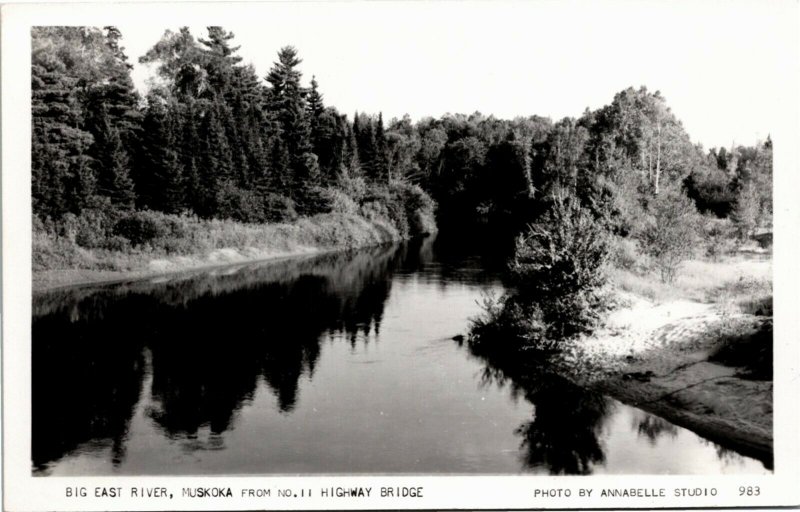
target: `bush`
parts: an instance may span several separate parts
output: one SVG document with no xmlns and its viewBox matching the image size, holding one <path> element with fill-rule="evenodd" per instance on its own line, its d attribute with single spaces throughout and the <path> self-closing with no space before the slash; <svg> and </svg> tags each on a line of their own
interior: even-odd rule
<svg viewBox="0 0 800 512">
<path fill-rule="evenodd" d="M 294 203 L 290 198 L 276 194 L 267 194 L 264 199 L 263 204 L 265 220 L 269 222 L 290 222 L 296 220 L 298 216 Z"/>
<path fill-rule="evenodd" d="M 175 216 L 151 211 L 145 210 L 132 212 L 119 219 L 114 226 L 113 233 L 130 241 L 132 246 L 140 246 L 156 240 L 166 238 L 170 236 L 177 237 L 185 236 L 185 230 Z"/>
<path fill-rule="evenodd" d="M 664 191 L 651 202 L 649 214 L 645 226 L 639 236 L 646 254 L 650 256 L 663 282 L 673 282 L 681 263 L 692 255 L 697 242 L 699 216 L 695 207 L 691 200 L 679 191 Z"/>
<path fill-rule="evenodd" d="M 328 187 L 323 190 L 323 194 L 330 207 L 331 213 L 337 213 L 353 215 L 357 214 L 359 208 L 357 203 L 341 189 L 333 187 Z"/>
<path fill-rule="evenodd" d="M 471 320 L 470 341 L 470 346 L 476 354 L 512 354 L 528 348 L 543 350 L 552 348 L 547 342 L 546 333 L 547 329 L 542 319 L 542 313 L 537 305 L 520 300 L 519 296 L 511 294 L 506 294 L 498 298 L 491 296 L 485 296 L 481 304 L 483 311 L 481 315 Z"/>
<path fill-rule="evenodd" d="M 296 199 L 295 207 L 299 215 L 304 216 L 309 216 L 324 213 L 330 213 L 333 209 L 331 199 L 325 188 L 314 186 L 310 186 L 302 189 Z"/>
<path fill-rule="evenodd" d="M 82 247 L 91 248 L 104 248 L 113 228 L 115 222 L 116 216 L 111 212 L 95 209 L 85 209 L 76 219 L 76 225 L 75 242 Z"/>
<path fill-rule="evenodd" d="M 512 276 L 520 293 L 531 298 L 543 297 L 552 299 L 597 289 L 605 283 L 606 276 L 604 267 L 609 255 L 609 237 L 603 226 L 586 210 L 575 201 L 559 201 L 537 222 L 528 226 L 528 232 L 517 238 L 515 252 L 511 265 Z"/>
<path fill-rule="evenodd" d="M 401 238 L 407 238 L 410 234 L 410 230 L 407 213 L 401 197 L 392 187 L 383 185 L 372 185 L 364 199 L 361 208 L 362 215 L 371 220 L 378 219 L 382 217 L 390 221 L 397 229 Z"/>
<path fill-rule="evenodd" d="M 720 345 L 714 353 L 709 356 L 708 361 L 718 362 L 724 365 L 739 368 L 738 374 L 743 377 L 758 380 L 773 380 L 773 322 L 768 320 L 753 325 L 747 324 L 734 328 L 732 332 L 723 333 Z"/>
<path fill-rule="evenodd" d="M 644 275 L 650 271 L 651 263 L 649 257 L 640 251 L 638 243 L 636 239 L 626 238 L 618 236 L 614 236 L 609 239 L 610 249 L 610 261 L 613 266 L 619 269 L 626 270 L 638 275 Z"/>
<path fill-rule="evenodd" d="M 242 222 L 251 223 L 263 222 L 266 218 L 264 211 L 264 204 L 256 192 L 237 187 L 228 181 L 217 192 L 216 199 L 218 210 L 217 216 L 221 218 L 228 218 Z"/>
<path fill-rule="evenodd" d="M 603 225 L 575 201 L 559 201 L 537 222 L 529 226 L 527 233 L 517 238 L 514 258 L 510 266 L 514 289 L 498 303 L 487 303 L 486 315 L 473 322 L 470 339 L 473 345 L 486 345 L 489 341 L 500 350 L 508 347 L 510 339 L 520 349 L 532 348 L 549 351 L 556 349 L 561 340 L 576 334 L 589 331 L 595 325 L 604 309 L 604 296 L 602 288 L 606 281 L 605 268 L 609 253 L 608 235 Z"/>
<path fill-rule="evenodd" d="M 735 235 L 734 228 L 728 219 L 706 218 L 703 227 L 705 246 L 705 254 L 714 261 L 719 261 L 721 257 L 733 251 L 735 244 Z"/>
<path fill-rule="evenodd" d="M 390 185 L 390 190 L 399 200 L 404 206 L 410 236 L 431 234 L 436 231 L 435 212 L 436 205 L 434 200 L 419 186 L 402 182 L 396 182 Z"/>
<path fill-rule="evenodd" d="M 337 188 L 353 200 L 357 204 L 362 203 L 368 192 L 368 186 L 365 180 L 361 176 L 351 177 L 348 172 L 343 171 L 338 177 L 337 184 Z"/>
</svg>

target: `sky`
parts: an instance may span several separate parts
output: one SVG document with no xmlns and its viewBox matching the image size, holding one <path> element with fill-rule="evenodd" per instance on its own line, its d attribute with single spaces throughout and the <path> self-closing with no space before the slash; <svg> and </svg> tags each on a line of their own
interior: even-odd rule
<svg viewBox="0 0 800 512">
<path fill-rule="evenodd" d="M 352 116 L 353 112 L 383 113 L 385 119 L 409 114 L 412 118 L 478 111 L 504 118 L 537 114 L 555 119 L 580 116 L 586 108 L 595 109 L 610 103 L 616 93 L 630 86 L 660 91 L 693 140 L 707 147 L 752 144 L 772 133 L 788 93 L 783 80 L 798 66 L 797 1 L 616 1 L 570 1 L 444 2 L 311 2 L 176 6 L 158 11 L 158 16 L 127 17 L 118 23 L 126 50 L 135 67 L 133 73 L 137 87 L 143 88 L 153 70 L 137 61 L 166 31 L 188 25 L 196 37 L 204 35 L 206 25 L 220 25 L 233 32 L 244 62 L 252 63 L 263 78 L 283 45 L 294 45 L 299 51 L 306 84 L 315 75 L 326 103 Z"/>
</svg>

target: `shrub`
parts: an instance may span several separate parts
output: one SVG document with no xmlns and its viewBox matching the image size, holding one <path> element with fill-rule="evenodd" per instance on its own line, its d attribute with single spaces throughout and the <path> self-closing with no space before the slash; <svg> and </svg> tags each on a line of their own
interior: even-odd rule
<svg viewBox="0 0 800 512">
<path fill-rule="evenodd" d="M 342 189 L 331 187 L 327 187 L 322 191 L 326 201 L 330 204 L 331 213 L 354 214 L 358 213 L 358 204 L 348 195 Z"/>
<path fill-rule="evenodd" d="M 181 227 L 176 221 L 174 217 L 161 213 L 146 210 L 132 212 L 120 218 L 113 227 L 113 234 L 123 237 L 128 240 L 134 246 L 140 246 L 148 243 L 154 240 L 164 238 L 171 235 L 176 236 L 181 236 Z"/>
<path fill-rule="evenodd" d="M 530 347 L 538 349 L 552 348 L 547 345 L 546 328 L 542 319 L 542 313 L 538 306 L 521 300 L 518 296 L 511 294 L 505 294 L 498 298 L 491 296 L 484 296 L 481 306 L 484 312 L 471 320 L 470 339 L 470 346 L 476 354 L 512 354 Z"/>
<path fill-rule="evenodd" d="M 510 268 L 517 288 L 524 296 L 552 299 L 597 289 L 605 283 L 606 276 L 604 271 L 609 252 L 609 241 L 607 232 L 593 216 L 576 202 L 559 200 L 539 221 L 529 226 L 527 232 L 517 238 L 515 252 Z"/>
<path fill-rule="evenodd" d="M 658 269 L 662 282 L 673 282 L 681 263 L 692 255 L 697 244 L 698 224 L 699 218 L 695 207 L 691 200 L 679 191 L 664 191 L 650 203 L 650 214 L 640 235 L 644 250 L 653 260 L 654 266 Z"/>
<path fill-rule="evenodd" d="M 609 251 L 610 261 L 614 267 L 632 272 L 635 274 L 642 275 L 649 272 L 651 264 L 649 257 L 640 251 L 638 243 L 636 239 L 628 238 L 618 236 L 614 236 L 609 239 L 610 246 Z"/>
<path fill-rule="evenodd" d="M 404 206 L 409 233 L 411 236 L 429 234 L 436 231 L 435 214 L 435 202 L 422 188 L 417 185 L 401 182 L 394 182 L 390 187 L 390 191 Z"/>
<path fill-rule="evenodd" d="M 359 176 L 352 177 L 346 172 L 342 172 L 338 177 L 337 184 L 338 188 L 344 193 L 352 199 L 355 203 L 360 204 L 366 196 L 368 192 L 368 186 L 365 180 Z"/>
<path fill-rule="evenodd" d="M 300 216 L 309 216 L 324 213 L 330 213 L 333 208 L 330 196 L 326 193 L 326 189 L 318 186 L 309 186 L 302 189 L 296 198 L 295 208 Z"/>
<path fill-rule="evenodd" d="M 499 302 L 486 303 L 486 315 L 473 322 L 470 340 L 475 346 L 491 343 L 500 351 L 510 346 L 521 349 L 530 348 L 549 351 L 555 350 L 563 339 L 591 329 L 596 323 L 604 309 L 602 288 L 606 280 L 605 268 L 609 252 L 608 235 L 603 225 L 575 201 L 558 200 L 539 221 L 529 226 L 526 233 L 518 237 L 514 256 L 510 266 L 514 289 Z"/>
<path fill-rule="evenodd" d="M 754 324 L 745 323 L 731 329 L 731 332 L 724 332 L 721 338 L 719 347 L 709 356 L 708 360 L 721 363 L 727 366 L 738 367 L 740 376 L 757 380 L 773 380 L 773 322 L 768 320 Z"/>
<path fill-rule="evenodd" d="M 746 241 L 753 233 L 758 223 L 760 215 L 760 199 L 755 184 L 749 183 L 742 187 L 738 194 L 731 216 L 736 227 L 739 238 Z"/>
<path fill-rule="evenodd" d="M 296 220 L 298 216 L 294 203 L 290 198 L 276 194 L 267 194 L 264 199 L 263 204 L 265 219 L 269 222 L 290 222 Z"/>
<path fill-rule="evenodd" d="M 734 229 L 729 219 L 706 218 L 703 227 L 705 246 L 705 254 L 714 261 L 718 261 L 723 256 L 730 253 L 734 249 L 735 241 L 735 236 Z"/>
<path fill-rule="evenodd" d="M 253 223 L 265 221 L 264 204 L 256 192 L 237 187 L 230 182 L 226 182 L 217 192 L 216 199 L 218 207 L 218 211 L 217 215 L 222 218 L 228 218 L 242 222 Z"/>
<path fill-rule="evenodd" d="M 106 246 L 107 240 L 111 233 L 116 217 L 112 211 L 105 211 L 97 209 L 85 209 L 81 213 L 75 220 L 75 242 L 82 247 L 91 248 L 101 248 Z"/>
</svg>

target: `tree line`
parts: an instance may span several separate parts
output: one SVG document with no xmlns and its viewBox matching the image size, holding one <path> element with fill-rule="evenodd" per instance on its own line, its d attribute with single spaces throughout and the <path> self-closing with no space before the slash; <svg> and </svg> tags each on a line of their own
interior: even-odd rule
<svg viewBox="0 0 800 512">
<path fill-rule="evenodd" d="M 308 215 L 325 209 L 321 189 L 351 177 L 378 184 L 390 184 L 390 152 L 382 117 L 356 114 L 352 122 L 332 107 L 325 106 L 315 78 L 307 88 L 301 84 L 300 59 L 294 47 L 281 48 L 276 63 L 262 81 L 251 66 L 242 64 L 231 41 L 234 35 L 219 27 L 209 27 L 207 38 L 195 39 L 187 28 L 165 34 L 139 61 L 155 65 L 158 79 L 141 99 L 130 77 L 131 66 L 120 44 L 121 33 L 115 28 L 51 27 L 33 29 L 32 101 L 33 107 L 33 205 L 35 214 L 54 218 L 105 205 L 123 209 L 149 209 L 170 213 L 190 212 L 206 218 L 229 218 L 250 222 L 282 220 L 295 214 Z"/>
<path fill-rule="evenodd" d="M 355 114 L 352 119 L 327 104 L 315 78 L 304 86 L 297 49 L 284 46 L 264 78 L 238 56 L 233 34 L 220 27 L 208 27 L 206 37 L 195 38 L 187 28 L 167 32 L 139 61 L 154 66 L 156 75 L 144 97 L 139 96 L 130 77 L 131 65 L 121 45 L 121 34 L 115 27 L 39 27 L 32 30 L 32 191 L 34 212 L 38 217 L 56 219 L 88 209 L 148 209 L 173 214 L 189 213 L 204 218 L 228 218 L 246 222 L 279 221 L 331 210 L 331 189 L 353 195 L 352 188 L 407 183 L 418 184 L 439 203 L 439 224 L 450 226 L 492 225 L 516 231 L 549 210 L 554 201 L 573 198 L 622 236 L 635 235 L 651 217 L 658 197 L 688 198 L 696 209 L 710 217 L 731 219 L 744 235 L 771 221 L 772 141 L 752 145 L 706 150 L 694 144 L 659 92 L 630 88 L 618 93 L 608 106 L 554 122 L 539 115 L 506 120 L 476 113 L 447 115 L 413 122 L 408 116 L 385 123 L 382 115 Z"/>
</svg>

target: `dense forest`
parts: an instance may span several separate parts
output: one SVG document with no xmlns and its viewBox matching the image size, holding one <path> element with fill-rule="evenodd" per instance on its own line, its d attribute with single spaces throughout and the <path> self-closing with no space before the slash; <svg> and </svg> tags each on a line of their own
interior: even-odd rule
<svg viewBox="0 0 800 512">
<path fill-rule="evenodd" d="M 32 30 L 32 193 L 35 230 L 90 248 L 121 249 L 142 246 L 159 234 L 160 225 L 182 219 L 226 219 L 244 224 L 287 222 L 323 215 L 358 215 L 368 219 L 387 218 L 403 237 L 431 231 L 434 206 L 440 230 L 484 226 L 513 235 L 550 212 L 555 203 L 575 203 L 617 238 L 643 240 L 672 220 L 696 219 L 706 241 L 749 237 L 757 228 L 771 225 L 772 144 L 769 139 L 756 145 L 706 150 L 692 141 L 659 92 L 630 88 L 617 93 L 608 106 L 554 122 L 546 117 L 533 116 L 504 120 L 478 113 L 446 115 L 438 118 L 384 120 L 382 114 L 354 113 L 352 119 L 324 102 L 323 84 L 303 80 L 297 48 L 283 47 L 266 76 L 261 77 L 238 56 L 233 34 L 219 27 L 208 27 L 207 36 L 195 38 L 187 28 L 166 32 L 139 61 L 153 66 L 157 74 L 143 98 L 135 88 L 120 32 L 116 28 L 49 27 Z"/>
</svg>

